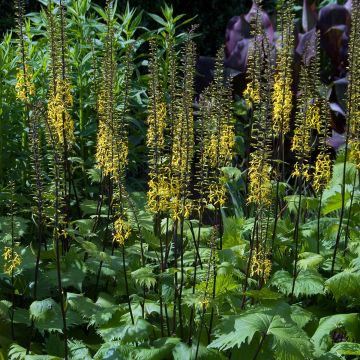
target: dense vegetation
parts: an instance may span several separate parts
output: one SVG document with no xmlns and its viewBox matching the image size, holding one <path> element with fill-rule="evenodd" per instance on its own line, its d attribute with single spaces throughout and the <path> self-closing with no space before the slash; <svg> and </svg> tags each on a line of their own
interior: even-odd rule
<svg viewBox="0 0 360 360">
<path fill-rule="evenodd" d="M 293 1 L 277 1 L 277 36 L 258 0 L 249 12 L 229 25 L 240 24 L 236 32 L 229 28 L 226 53 L 220 48 L 216 56 L 212 82 L 200 93 L 195 93 L 198 28 L 188 16 L 175 14 L 170 6 L 164 5 L 159 14 L 143 13 L 110 1 L 104 9 L 87 0 L 51 1 L 38 13 L 26 14 L 21 0 L 17 2 L 17 30 L 5 34 L 0 45 L 0 346 L 0 359 L 268 359 L 291 360 L 314 359 L 358 359 L 360 355 L 360 184 L 360 0 L 336 7 L 325 1 L 317 23 L 316 9 L 304 0 L 302 25 L 305 34 L 295 39 L 296 9 Z M 230 50 L 232 36 L 246 44 L 246 79 L 241 96 L 234 96 L 230 69 L 224 68 L 224 57 L 235 56 Z M 339 34 L 336 48 L 343 59 L 325 59 L 328 30 Z M 336 147 L 330 130 L 340 118 L 347 123 Z M 339 24 L 340 19 L 332 10 L 345 15 L 343 28 Z M 324 29 L 323 23 L 336 23 Z"/>
</svg>

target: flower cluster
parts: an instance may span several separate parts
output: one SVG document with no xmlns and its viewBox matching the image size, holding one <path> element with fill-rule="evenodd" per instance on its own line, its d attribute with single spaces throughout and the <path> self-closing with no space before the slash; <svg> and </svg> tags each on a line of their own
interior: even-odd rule
<svg viewBox="0 0 360 360">
<path fill-rule="evenodd" d="M 50 97 L 48 105 L 48 119 L 51 129 L 53 133 L 56 137 L 56 141 L 61 145 L 65 145 L 69 146 L 75 141 L 74 134 L 74 122 L 70 114 L 69 110 L 72 106 L 73 102 L 70 85 L 67 80 L 57 79 L 56 84 L 55 91 L 53 91 Z"/>
<path fill-rule="evenodd" d="M 329 154 L 327 154 L 322 152 L 318 154 L 315 164 L 315 166 L 313 178 L 313 182 L 312 184 L 315 191 L 318 192 L 325 188 L 329 182 L 331 178 L 331 173 L 332 161 Z"/>
<path fill-rule="evenodd" d="M 250 276 L 256 276 L 263 279 L 263 280 L 266 284 L 267 281 L 270 277 L 272 268 L 272 264 L 271 261 L 266 253 L 262 247 L 257 248 L 259 249 L 255 249 L 251 259 L 250 272 Z"/>
<path fill-rule="evenodd" d="M 113 241 L 119 244 L 120 245 L 124 245 L 127 239 L 130 237 L 132 229 L 130 225 L 126 222 L 122 216 L 121 216 L 115 220 L 114 225 L 114 230 Z"/>
<path fill-rule="evenodd" d="M 249 194 L 247 200 L 248 203 L 253 203 L 260 207 L 266 207 L 271 205 L 271 190 L 272 192 L 270 174 L 271 168 L 269 163 L 265 161 L 263 156 L 259 150 L 252 152 L 251 156 L 249 170 Z"/>
<path fill-rule="evenodd" d="M 243 96 L 245 99 L 246 105 L 250 108 L 252 108 L 254 104 L 258 104 L 260 101 L 260 86 L 259 82 L 256 80 L 248 83 L 246 88 L 244 92 L 243 91 Z"/>
<path fill-rule="evenodd" d="M 4 265 L 4 272 L 8 274 L 10 274 L 20 265 L 22 260 L 20 255 L 10 247 L 4 247 L 3 253 Z"/>
<path fill-rule="evenodd" d="M 16 96 L 20 101 L 27 102 L 29 101 L 29 97 L 34 95 L 35 91 L 35 87 L 33 82 L 33 78 L 31 70 L 30 71 L 29 66 L 25 65 L 24 67 L 20 69 L 17 73 L 17 81 L 15 86 L 16 92 Z"/>
<path fill-rule="evenodd" d="M 275 132 L 285 134 L 290 131 L 290 118 L 292 110 L 292 70 L 293 48 L 293 33 L 294 25 L 293 2 L 292 0 L 283 5 L 284 9 L 281 15 L 280 23 L 282 27 L 281 32 L 281 42 L 277 57 L 276 72 L 274 82 L 273 97 L 273 108 L 272 127 Z"/>
<path fill-rule="evenodd" d="M 349 82 L 347 96 L 347 113 L 348 117 L 347 122 L 348 127 L 347 132 L 348 141 L 350 146 L 350 158 L 355 164 L 360 171 L 360 94 L 360 65 L 359 61 L 360 57 L 360 44 L 359 46 L 360 36 L 359 28 L 360 24 L 360 2 L 358 1 L 353 1 L 352 8 L 352 23 L 349 47 L 349 69 L 348 78 Z"/>
</svg>

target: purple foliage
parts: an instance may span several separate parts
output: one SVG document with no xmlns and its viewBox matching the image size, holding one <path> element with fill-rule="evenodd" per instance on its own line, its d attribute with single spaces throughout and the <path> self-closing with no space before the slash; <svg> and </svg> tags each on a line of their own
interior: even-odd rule
<svg viewBox="0 0 360 360">
<path fill-rule="evenodd" d="M 333 84 L 333 88 L 330 103 L 334 121 L 333 127 L 337 132 L 342 133 L 345 127 L 345 104 L 344 102 L 347 83 L 346 76 L 347 59 L 351 18 L 351 0 L 347 0 L 344 5 L 330 4 L 324 7 L 318 12 L 314 0 L 303 0 L 303 8 L 301 25 L 303 30 L 297 31 L 295 41 L 295 59 L 298 61 L 303 55 L 305 51 L 305 47 L 308 47 L 305 61 L 309 61 L 315 54 L 315 44 L 316 32 L 318 31 L 320 35 L 320 43 L 321 47 L 331 61 L 332 67 L 332 72 L 329 79 Z M 257 6 L 254 0 L 252 6 L 248 13 L 239 16 L 235 16 L 229 21 L 226 31 L 226 37 L 225 66 L 238 71 L 242 74 L 246 72 L 249 48 L 253 40 L 250 33 L 250 23 L 257 10 Z M 274 44 L 275 50 L 275 37 L 274 26 L 266 12 L 261 11 L 262 23 L 266 34 L 270 42 Z M 333 137 L 329 139 L 329 143 L 335 148 L 339 147 L 343 141 L 341 135 L 335 133 Z M 243 75 L 241 79 L 246 79 Z"/>
<path fill-rule="evenodd" d="M 297 33 L 296 44 L 296 52 L 299 56 L 303 55 L 305 42 L 313 38 L 316 30 L 320 31 L 320 42 L 322 47 L 329 57 L 332 63 L 334 72 L 333 78 L 342 77 L 346 71 L 346 65 L 349 36 L 349 32 L 351 17 L 350 11 L 351 7 L 351 1 L 347 1 L 345 5 L 330 4 L 324 7 L 317 13 L 314 1 L 308 0 L 303 0 L 303 7 L 302 27 L 304 32 Z M 226 57 L 225 62 L 226 66 L 233 68 L 242 72 L 246 70 L 249 45 L 252 41 L 250 33 L 250 24 L 252 17 L 256 14 L 257 6 L 253 0 L 253 5 L 247 14 L 233 17 L 229 22 L 226 31 Z M 261 13 L 263 26 L 266 34 L 270 42 L 274 42 L 274 27 L 269 17 L 263 10 Z"/>
</svg>

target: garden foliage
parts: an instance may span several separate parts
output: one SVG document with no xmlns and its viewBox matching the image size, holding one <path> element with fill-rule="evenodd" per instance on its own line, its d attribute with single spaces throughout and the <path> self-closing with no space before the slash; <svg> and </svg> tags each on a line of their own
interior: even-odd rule
<svg viewBox="0 0 360 360">
<path fill-rule="evenodd" d="M 26 14 L 22 0 L 18 0 L 16 30 L 5 35 L 0 45 L 0 183 L 0 357 L 6 359 L 267 359 L 288 360 L 317 359 L 357 359 L 360 355 L 360 229 L 360 138 L 359 118 L 360 90 L 360 0 L 353 0 L 348 35 L 346 96 L 342 99 L 346 121 L 342 147 L 336 152 L 331 148 L 332 104 L 330 87 L 322 82 L 322 29 L 303 39 L 303 51 L 296 55 L 294 1 L 278 1 L 276 32 L 258 1 L 246 17 L 252 44 L 248 49 L 246 68 L 246 86 L 239 101 L 233 102 L 232 81 L 223 65 L 225 54 L 221 48 L 216 55 L 213 82 L 200 94 L 195 94 L 197 26 L 183 15 L 174 15 L 171 6 L 164 5 L 161 14 L 145 14 L 130 8 L 118 9 L 116 1 L 109 1 L 104 9 L 87 0 L 45 1 L 41 12 Z M 155 32 L 144 28 L 142 18 L 146 16 L 159 26 Z M 316 11 L 304 1 L 304 17 Z"/>
</svg>

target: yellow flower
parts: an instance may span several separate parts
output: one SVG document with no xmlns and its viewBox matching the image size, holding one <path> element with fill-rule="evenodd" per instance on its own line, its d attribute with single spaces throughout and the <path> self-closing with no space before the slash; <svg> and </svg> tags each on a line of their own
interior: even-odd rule
<svg viewBox="0 0 360 360">
<path fill-rule="evenodd" d="M 120 130 L 118 122 L 117 115 L 108 105 L 110 96 L 108 91 L 102 90 L 99 96 L 98 106 L 99 122 L 97 137 L 96 155 L 97 167 L 103 170 L 104 176 L 110 175 L 115 181 L 119 180 L 128 163 L 128 146 L 127 139 Z M 108 119 L 112 115 L 112 122 Z"/>
<path fill-rule="evenodd" d="M 264 154 L 259 150 L 255 150 L 251 155 L 250 165 L 249 170 L 249 194 L 247 200 L 248 203 L 253 203 L 260 206 L 271 206 L 271 187 L 270 172 L 271 168 L 268 162 L 264 157 Z"/>
<path fill-rule="evenodd" d="M 179 221 L 183 219 L 189 218 L 193 209 L 193 205 L 191 200 L 189 199 L 185 199 L 185 202 L 183 198 L 178 196 L 175 196 L 171 198 L 170 209 L 171 216 L 174 222 L 175 221 Z"/>
<path fill-rule="evenodd" d="M 251 277 L 255 276 L 262 277 L 265 283 L 266 283 L 269 278 L 271 274 L 272 266 L 271 260 L 269 259 L 267 254 L 265 252 L 260 246 L 258 249 L 255 249 L 251 259 L 250 271 L 250 275 Z"/>
<path fill-rule="evenodd" d="M 311 148 L 310 144 L 311 134 L 308 127 L 304 124 L 300 124 L 294 131 L 294 135 L 292 140 L 292 144 L 291 151 L 307 154 L 311 152 Z"/>
<path fill-rule="evenodd" d="M 225 187 L 221 184 L 217 183 L 213 183 L 209 185 L 209 190 L 208 201 L 209 203 L 215 206 L 219 205 L 220 207 L 224 205 L 226 201 L 226 191 Z"/>
<path fill-rule="evenodd" d="M 146 142 L 148 147 L 154 152 L 158 149 L 163 149 L 165 142 L 164 132 L 166 128 L 166 106 L 164 102 L 160 102 L 156 104 L 156 108 L 150 110 L 150 113 L 147 119 L 148 124 L 148 128 Z"/>
<path fill-rule="evenodd" d="M 305 181 L 310 181 L 311 179 L 311 165 L 306 163 L 301 165 L 297 162 L 296 162 L 291 176 L 298 177 L 302 176 Z"/>
<path fill-rule="evenodd" d="M 258 81 L 254 81 L 248 83 L 246 88 L 243 94 L 243 96 L 245 99 L 246 105 L 250 108 L 252 108 L 254 104 L 256 104 L 260 102 L 260 85 Z"/>
<path fill-rule="evenodd" d="M 25 66 L 25 70 L 21 67 L 16 74 L 17 80 L 15 87 L 17 94 L 16 92 L 16 97 L 23 102 L 28 101 L 30 96 L 34 95 L 35 91 L 35 88 L 33 83 L 32 72 L 26 64 Z"/>
<path fill-rule="evenodd" d="M 114 231 L 115 233 L 113 237 L 113 241 L 118 243 L 120 245 L 124 245 L 126 240 L 130 237 L 131 233 L 131 226 L 121 217 L 119 217 L 114 223 Z"/>
<path fill-rule="evenodd" d="M 20 256 L 17 252 L 13 251 L 11 247 L 4 247 L 3 255 L 4 261 L 4 272 L 8 274 L 10 274 L 20 265 L 22 260 Z"/>
<path fill-rule="evenodd" d="M 148 199 L 147 201 L 147 205 L 149 209 L 152 213 L 165 212 L 169 210 L 172 184 L 169 177 L 162 173 L 156 175 L 152 173 L 150 175 L 150 179 L 148 182 L 148 187 L 149 189 L 147 195 Z"/>
<path fill-rule="evenodd" d="M 315 169 L 313 179 L 313 187 L 316 192 L 320 192 L 319 191 L 324 189 L 328 184 L 331 178 L 331 168 L 332 162 L 329 154 L 327 154 L 322 152 L 318 154 L 315 164 Z"/>
<path fill-rule="evenodd" d="M 74 124 L 73 120 L 70 115 L 69 110 L 72 106 L 73 102 L 72 96 L 70 90 L 70 85 L 67 80 L 57 79 L 56 85 L 56 89 L 55 93 L 52 93 L 48 104 L 48 117 L 50 126 L 53 132 L 56 137 L 56 141 L 61 145 L 65 145 L 65 140 L 68 147 L 70 147 L 75 140 L 74 133 Z"/>
<path fill-rule="evenodd" d="M 350 138 L 349 143 L 351 147 L 350 154 L 350 159 L 353 161 L 357 168 L 358 169 L 360 170 L 360 144 L 359 140 L 355 139 L 351 139 Z"/>
<path fill-rule="evenodd" d="M 321 128 L 320 109 L 320 108 L 317 104 L 313 104 L 311 105 L 310 105 L 308 110 L 307 113 L 307 119 L 306 121 L 308 125 L 311 128 L 317 130 L 317 131 L 320 135 Z"/>
<path fill-rule="evenodd" d="M 292 88 L 291 90 L 292 80 L 290 74 L 285 75 L 283 71 L 279 71 L 275 76 L 274 88 L 273 95 L 273 121 L 272 126 L 274 131 L 283 133 L 284 135 L 290 131 L 290 120 L 292 108 Z"/>
</svg>

